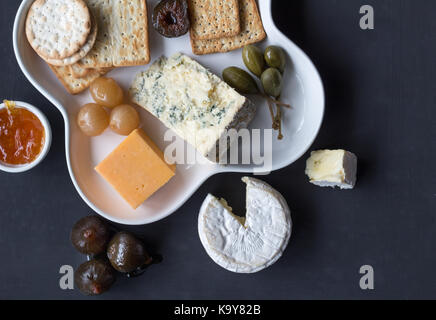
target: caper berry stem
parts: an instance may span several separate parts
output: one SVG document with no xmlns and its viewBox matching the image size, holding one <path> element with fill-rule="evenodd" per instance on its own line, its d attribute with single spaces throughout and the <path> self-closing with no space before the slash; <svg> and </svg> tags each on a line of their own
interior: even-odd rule
<svg viewBox="0 0 436 320">
<path fill-rule="evenodd" d="M 276 121 L 276 125 L 278 128 L 279 133 L 278 134 L 278 140 L 282 140 L 283 139 L 282 128 L 282 118 L 281 107 L 279 106 L 277 106 L 277 110 Z"/>
<path fill-rule="evenodd" d="M 274 127 L 275 123 L 275 119 L 274 110 L 273 103 L 272 105 L 271 101 L 267 100 L 268 105 L 272 121 L 272 127 L 275 131 L 277 129 Z"/>
<path fill-rule="evenodd" d="M 276 119 L 277 119 L 277 117 L 275 114 L 273 121 L 272 129 L 273 128 L 275 130 L 279 130 L 279 127 L 278 127 Z M 276 107 L 276 109 L 280 108 L 276 105 L 270 104 Z"/>
<path fill-rule="evenodd" d="M 279 131 L 281 120 L 281 111 L 280 106 L 276 105 L 277 111 L 276 115 L 274 119 L 274 125 L 277 131 L 278 129 Z"/>
<path fill-rule="evenodd" d="M 260 95 L 272 103 L 278 105 L 278 106 L 282 106 L 288 108 L 293 108 L 288 104 L 286 104 L 282 102 L 272 98 L 266 94 L 264 93 L 260 93 Z"/>
<path fill-rule="evenodd" d="M 277 113 L 273 121 L 273 127 L 274 129 L 279 131 L 278 136 L 278 140 L 282 140 L 284 136 L 283 137 L 282 130 L 282 111 L 280 106 L 278 105 L 276 105 L 277 109 Z M 277 99 L 280 99 L 280 97 L 277 97 Z"/>
</svg>

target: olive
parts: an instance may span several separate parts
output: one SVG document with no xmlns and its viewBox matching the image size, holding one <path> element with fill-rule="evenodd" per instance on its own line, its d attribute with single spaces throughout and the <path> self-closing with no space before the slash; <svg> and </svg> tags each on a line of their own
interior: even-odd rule
<svg viewBox="0 0 436 320">
<path fill-rule="evenodd" d="M 269 68 L 263 72 L 261 77 L 261 81 L 265 92 L 266 94 L 275 98 L 279 97 L 281 95 L 282 89 L 282 76 L 279 70 L 275 68 Z"/>
<path fill-rule="evenodd" d="M 71 241 L 74 247 L 80 252 L 84 254 L 91 255 L 97 255 L 105 251 L 108 243 L 110 239 L 110 231 L 106 223 L 102 221 L 102 220 L 95 216 L 89 216 L 81 219 L 73 226 L 71 233 Z"/>
<path fill-rule="evenodd" d="M 243 49 L 242 54 L 243 60 L 246 67 L 254 74 L 258 77 L 260 78 L 265 68 L 265 63 L 264 56 L 259 48 L 253 45 L 246 45 Z"/>
<path fill-rule="evenodd" d="M 275 68 L 279 70 L 283 73 L 285 69 L 286 65 L 286 55 L 283 49 L 277 46 L 270 46 L 266 48 L 264 56 L 266 62 L 269 67 Z"/>
<path fill-rule="evenodd" d="M 128 273 L 133 271 L 147 263 L 151 259 L 146 251 L 144 244 L 135 237 L 129 233 L 125 232 L 119 232 L 112 238 L 109 244 L 107 251 L 107 256 L 110 262 L 114 269 L 120 272 L 124 273 Z"/>
<path fill-rule="evenodd" d="M 162 35 L 169 38 L 178 37 L 182 36 L 188 32 L 190 27 L 190 23 L 188 13 L 188 4 L 186 0 L 163 0 L 157 4 L 153 11 L 152 20 L 153 27 Z"/>
<path fill-rule="evenodd" d="M 243 94 L 257 94 L 260 92 L 256 82 L 252 76 L 247 72 L 237 67 L 228 67 L 223 72 L 223 77 L 224 81 L 239 92 Z"/>
<path fill-rule="evenodd" d="M 91 260 L 84 263 L 76 270 L 74 279 L 76 287 L 78 287 L 81 292 L 87 295 L 99 295 L 110 289 L 110 288 L 115 281 L 115 273 L 108 262 L 104 260 L 97 259 Z"/>
</svg>

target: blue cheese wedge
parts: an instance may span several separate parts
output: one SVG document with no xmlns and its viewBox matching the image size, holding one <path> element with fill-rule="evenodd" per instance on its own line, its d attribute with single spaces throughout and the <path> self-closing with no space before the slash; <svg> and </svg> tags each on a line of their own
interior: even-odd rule
<svg viewBox="0 0 436 320">
<path fill-rule="evenodd" d="M 227 130 L 246 128 L 254 117 L 256 109 L 246 98 L 238 93 L 218 77 L 210 72 L 198 63 L 185 55 L 178 53 L 170 58 L 162 57 L 155 62 L 147 71 L 139 73 L 133 81 L 130 92 L 133 102 L 141 106 L 158 118 L 167 127 L 171 129 L 178 135 L 193 146 L 205 157 L 216 162 L 226 150 L 217 150 L 220 139 L 227 136 Z"/>
<path fill-rule="evenodd" d="M 357 158 L 353 153 L 343 150 L 319 150 L 311 153 L 311 157 L 307 160 L 306 167 L 306 174 L 309 178 L 311 183 L 323 187 L 338 187 L 342 189 L 353 189 L 356 182 Z"/>
</svg>

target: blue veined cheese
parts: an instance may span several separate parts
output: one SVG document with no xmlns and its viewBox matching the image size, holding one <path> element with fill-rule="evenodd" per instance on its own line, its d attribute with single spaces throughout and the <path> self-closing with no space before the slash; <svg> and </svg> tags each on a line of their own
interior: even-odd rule
<svg viewBox="0 0 436 320">
<path fill-rule="evenodd" d="M 217 150 L 220 139 L 226 135 L 227 130 L 246 128 L 253 118 L 256 110 L 255 106 L 218 77 L 210 72 L 200 64 L 185 55 L 178 53 L 169 58 L 161 57 L 146 71 L 139 73 L 134 80 L 130 89 L 130 94 L 134 102 L 149 111 L 182 138 L 192 145 L 204 156 L 213 161 L 217 161 L 226 150 Z"/>
</svg>

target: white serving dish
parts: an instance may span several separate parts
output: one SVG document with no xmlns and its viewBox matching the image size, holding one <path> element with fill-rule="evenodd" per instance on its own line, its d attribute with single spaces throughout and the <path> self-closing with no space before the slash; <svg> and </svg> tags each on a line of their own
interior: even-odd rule
<svg viewBox="0 0 436 320">
<path fill-rule="evenodd" d="M 81 105 L 92 101 L 88 92 L 75 96 L 68 94 L 46 65 L 33 51 L 27 41 L 24 30 L 26 14 L 33 0 L 24 0 L 19 9 L 14 23 L 13 39 L 16 58 L 23 72 L 31 83 L 62 113 L 65 124 L 65 141 L 67 165 L 74 185 L 82 198 L 92 209 L 105 218 L 118 223 L 130 225 L 140 225 L 154 222 L 164 218 L 173 213 L 184 204 L 206 179 L 218 173 L 229 172 L 253 173 L 254 166 L 244 165 L 236 165 L 222 166 L 213 164 L 203 165 L 177 165 L 177 176 L 136 210 L 132 210 L 116 192 L 94 171 L 94 167 L 110 153 L 123 139 L 107 130 L 102 136 L 90 139 L 81 133 L 75 122 L 76 115 Z M 260 46 L 279 45 L 286 50 L 290 58 L 286 72 L 282 100 L 290 103 L 294 109 L 284 111 L 284 138 L 281 142 L 274 139 L 272 151 L 272 171 L 288 166 L 301 157 L 312 144 L 318 133 L 322 122 L 324 111 L 324 91 L 321 79 L 315 67 L 305 53 L 277 29 L 272 19 L 271 8 L 271 0 L 259 0 L 259 6 L 262 18 L 268 37 Z M 149 27 L 152 62 L 162 54 L 169 56 L 179 51 L 191 56 L 219 76 L 223 69 L 232 65 L 243 67 L 243 63 L 240 50 L 224 54 L 218 54 L 194 57 L 192 53 L 188 35 L 175 39 L 166 39 Z M 162 149 L 167 145 L 162 138 L 166 128 L 159 121 L 145 111 L 141 111 L 142 127 Z M 137 71 L 146 70 L 146 66 L 115 69 L 110 74 L 126 91 Z M 250 127 L 263 129 L 271 128 L 271 121 L 266 103 L 262 100 L 253 99 L 258 107 L 257 115 Z M 148 0 L 149 16 L 158 0 Z"/>
<path fill-rule="evenodd" d="M 28 103 L 20 101 L 14 101 L 17 107 L 26 109 L 36 115 L 41 122 L 44 128 L 45 134 L 44 145 L 40 153 L 35 160 L 27 164 L 19 165 L 12 165 L 4 163 L 0 161 L 0 170 L 5 172 L 12 173 L 20 173 L 28 171 L 32 169 L 42 162 L 50 150 L 52 138 L 52 133 L 50 124 L 48 120 L 44 114 L 40 110 L 34 106 Z M 4 103 L 0 104 L 0 110 L 6 107 Z"/>
</svg>

